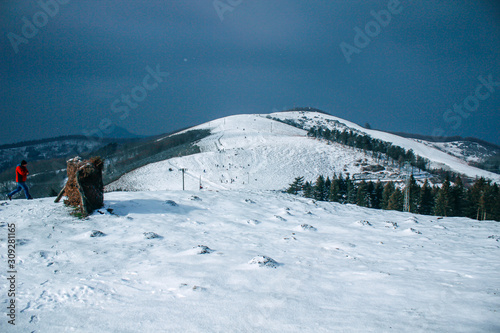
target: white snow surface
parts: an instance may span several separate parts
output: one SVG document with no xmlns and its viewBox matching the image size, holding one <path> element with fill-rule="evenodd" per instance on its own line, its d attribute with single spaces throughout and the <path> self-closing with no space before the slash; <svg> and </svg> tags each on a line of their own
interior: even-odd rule
<svg viewBox="0 0 500 333">
<path fill-rule="evenodd" d="M 391 211 L 373 210 L 350 205 L 314 201 L 278 192 L 234 190 L 230 191 L 184 191 L 116 192 L 105 194 L 106 208 L 84 220 L 69 216 L 70 209 L 61 204 L 54 204 L 51 198 L 7 202 L 0 206 L 1 257 L 4 268 L 0 272 L 3 314 L 7 305 L 7 225 L 15 223 L 17 264 L 16 327 L 9 325 L 5 314 L 0 321 L 0 332 L 390 332 L 500 332 L 500 224 L 492 221 L 476 221 L 465 218 L 438 218 Z"/>
<path fill-rule="evenodd" d="M 311 113 L 307 112 L 293 111 L 295 112 L 283 112 L 271 114 L 274 117 L 282 119 L 299 119 L 307 116 L 304 122 L 309 125 L 315 123 L 324 124 L 330 121 L 337 121 L 341 124 L 341 128 L 346 127 L 368 135 L 374 138 L 394 144 L 408 150 L 412 149 L 415 154 L 428 159 L 431 161 L 431 167 L 447 169 L 472 177 L 484 177 L 500 183 L 500 175 L 493 173 L 474 167 L 468 165 L 466 161 L 435 148 L 425 144 L 420 140 L 406 138 L 393 134 L 381 131 L 371 129 L 367 129 L 359 125 L 334 116 L 315 112 Z M 327 126 L 331 128 L 336 126 Z"/>
<path fill-rule="evenodd" d="M 182 190 L 182 177 L 179 169 L 186 168 L 184 188 L 194 190 L 199 188 L 200 178 L 203 187 L 210 190 L 225 189 L 243 189 L 276 190 L 284 189 L 297 177 L 304 176 L 306 180 L 313 181 L 320 175 L 331 176 L 335 173 L 365 176 L 369 179 L 396 180 L 402 172 L 396 168 L 387 165 L 385 170 L 374 174 L 362 171 L 363 165 L 376 165 L 376 161 L 370 156 L 357 149 L 308 137 L 306 131 L 268 118 L 267 116 L 301 122 L 306 129 L 319 124 L 330 128 L 351 129 L 414 151 L 415 153 L 432 161 L 432 167 L 446 168 L 473 177 L 482 176 L 500 183 L 500 175 L 469 166 L 465 161 L 417 141 L 378 131 L 365 129 L 355 124 L 336 117 L 320 113 L 295 111 L 274 113 L 270 115 L 237 115 L 215 120 L 189 129 L 210 129 L 212 134 L 198 142 L 201 153 L 183 157 L 173 158 L 144 166 L 125 175 L 115 182 L 107 186 L 107 190 Z"/>
</svg>

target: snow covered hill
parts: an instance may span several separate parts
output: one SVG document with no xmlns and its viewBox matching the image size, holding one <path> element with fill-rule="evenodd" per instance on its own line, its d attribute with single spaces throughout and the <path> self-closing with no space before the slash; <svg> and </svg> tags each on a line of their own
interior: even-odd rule
<svg viewBox="0 0 500 333">
<path fill-rule="evenodd" d="M 500 175 L 470 166 L 466 163 L 467 158 L 463 155 L 467 153 L 467 150 L 463 149 L 458 153 L 459 144 L 453 145 L 431 143 L 427 141 L 401 137 L 397 135 L 381 131 L 364 128 L 356 124 L 337 117 L 322 113 L 296 112 L 284 112 L 271 115 L 274 117 L 284 119 L 290 119 L 298 121 L 307 128 L 320 125 L 331 129 L 336 128 L 341 130 L 346 129 L 351 129 L 358 132 L 367 134 L 373 138 L 388 142 L 414 152 L 415 154 L 430 160 L 432 168 L 441 168 L 464 174 L 471 178 L 480 177 L 484 177 L 492 180 L 496 182 L 500 182 Z M 489 156 L 485 151 L 481 156 Z"/>
<path fill-rule="evenodd" d="M 55 158 L 64 158 L 73 155 L 94 150 L 108 143 L 106 142 L 101 143 L 96 140 L 91 140 L 82 136 L 76 136 L 72 137 L 66 137 L 42 140 L 24 144 L 5 145 L 0 147 L 0 171 L 1 171 L 19 164 L 22 159 L 32 162 L 38 160 L 47 160 Z"/>
<path fill-rule="evenodd" d="M 452 155 L 464 160 L 467 162 L 477 162 L 475 163 L 483 162 L 489 158 L 499 154 L 500 152 L 499 148 L 490 147 L 486 147 L 477 142 L 463 141 L 441 142 L 425 142 L 424 140 L 424 144 L 433 146 Z"/>
<path fill-rule="evenodd" d="M 117 181 L 108 186 L 107 190 L 159 190 L 182 189 L 182 176 L 179 170 L 186 169 L 185 178 L 185 189 L 197 190 L 201 181 L 202 187 L 210 189 L 247 189 L 276 190 L 285 188 L 296 177 L 302 176 L 311 181 L 321 174 L 326 176 L 334 173 L 348 173 L 358 179 L 370 179 L 393 180 L 401 178 L 401 170 L 391 165 L 384 165 L 374 171 L 370 171 L 370 167 L 379 164 L 371 156 L 357 149 L 308 137 L 306 130 L 294 127 L 272 119 L 291 120 L 301 124 L 305 129 L 318 125 L 333 129 L 351 129 L 414 151 L 418 155 L 430 159 L 432 167 L 449 169 L 472 177 L 481 176 L 500 182 L 500 175 L 469 166 L 465 161 L 413 139 L 408 139 L 391 134 L 374 130 L 368 130 L 350 122 L 323 113 L 294 111 L 276 113 L 269 115 L 237 115 L 215 120 L 190 129 L 209 129 L 212 134 L 197 143 L 202 153 L 167 160 L 147 165 L 123 176 Z M 421 178 L 428 177 L 428 174 L 420 173 Z"/>
<path fill-rule="evenodd" d="M 7 305 L 7 225 L 15 224 L 17 265 L 16 326 L 8 325 L 6 315 L 0 320 L 0 332 L 320 332 L 498 332 L 500 328 L 500 224 L 492 221 L 476 221 L 465 218 L 437 218 L 399 212 L 373 210 L 350 205 L 320 202 L 274 192 L 236 190 L 222 191 L 115 192 L 105 194 L 106 207 L 83 221 L 69 215 L 70 209 L 49 199 L 22 200 L 2 203 L 0 207 L 0 252 L 4 268 L 0 272 L 3 313 Z"/>
</svg>

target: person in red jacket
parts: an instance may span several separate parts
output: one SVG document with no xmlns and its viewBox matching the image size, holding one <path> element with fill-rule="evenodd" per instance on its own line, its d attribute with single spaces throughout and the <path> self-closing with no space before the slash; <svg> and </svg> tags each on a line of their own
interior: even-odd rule
<svg viewBox="0 0 500 333">
<path fill-rule="evenodd" d="M 30 194 L 29 191 L 28 187 L 25 182 L 26 182 L 27 176 L 29 173 L 27 167 L 26 168 L 27 163 L 24 159 L 19 166 L 16 167 L 16 181 L 18 185 L 16 189 L 8 194 L 7 197 L 8 195 L 9 200 L 12 200 L 12 196 L 24 189 L 25 195 L 28 200 L 33 199 Z"/>
</svg>

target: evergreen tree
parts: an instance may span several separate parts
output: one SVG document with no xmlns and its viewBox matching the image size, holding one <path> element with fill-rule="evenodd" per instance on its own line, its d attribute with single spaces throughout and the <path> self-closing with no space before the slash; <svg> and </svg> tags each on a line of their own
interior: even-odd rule
<svg viewBox="0 0 500 333">
<path fill-rule="evenodd" d="M 356 204 L 356 199 L 357 193 L 356 188 L 354 182 L 349 178 L 349 174 L 346 178 L 346 192 L 347 199 L 346 197 L 346 202 L 352 204 Z"/>
<path fill-rule="evenodd" d="M 357 189 L 356 200 L 356 204 L 363 207 L 368 207 L 369 201 L 368 187 L 366 182 L 362 180 L 362 182 L 358 184 Z"/>
<path fill-rule="evenodd" d="M 373 182 L 371 181 L 370 180 L 367 184 L 367 200 L 368 202 L 367 207 L 371 208 L 375 208 L 374 205 L 375 186 Z"/>
<path fill-rule="evenodd" d="M 383 186 L 381 182 L 379 181 L 378 180 L 374 187 L 374 190 L 372 196 L 372 207 L 376 209 L 381 209 L 382 202 Z"/>
<path fill-rule="evenodd" d="M 481 199 L 486 185 L 486 180 L 482 177 L 475 181 L 473 185 L 467 192 L 467 200 L 468 204 L 467 209 L 466 216 L 475 219 L 480 219 L 480 216 L 484 213 L 480 210 L 482 209 L 480 202 L 485 199 Z"/>
<path fill-rule="evenodd" d="M 390 209 L 388 208 L 389 204 L 389 201 L 391 196 L 395 190 L 395 187 L 393 182 L 387 182 L 385 186 L 384 187 L 382 194 L 382 209 Z"/>
<path fill-rule="evenodd" d="M 329 201 L 336 202 L 340 202 L 341 191 L 340 186 L 340 180 L 334 177 L 334 178 L 331 183 L 328 199 Z"/>
<path fill-rule="evenodd" d="M 485 187 L 484 196 L 484 211 L 482 219 L 485 220 L 490 220 L 492 219 L 495 203 L 496 195 L 494 185 L 493 187 L 489 181 L 488 182 Z"/>
<path fill-rule="evenodd" d="M 329 200 L 329 196 L 331 185 L 331 181 L 329 177 L 328 175 L 325 181 L 324 190 L 323 196 L 325 201 L 332 201 Z"/>
<path fill-rule="evenodd" d="M 396 210 L 401 211 L 403 210 L 404 198 L 402 191 L 398 188 L 395 188 L 390 197 L 388 203 L 387 209 L 390 210 Z"/>
<path fill-rule="evenodd" d="M 343 174 L 340 174 L 338 180 L 339 189 L 339 193 L 338 198 L 340 203 L 344 204 L 347 203 L 347 184 L 346 179 L 350 178 L 349 177 L 348 175 L 345 180 L 342 175 Z"/>
<path fill-rule="evenodd" d="M 434 215 L 446 216 L 450 216 L 451 211 L 450 202 L 450 183 L 447 176 L 447 178 L 439 190 L 436 196 L 434 208 Z"/>
<path fill-rule="evenodd" d="M 497 220 L 495 221 L 500 221 L 500 190 L 499 186 L 495 183 L 493 187 L 495 188 L 493 189 L 494 195 L 494 203 L 492 209 L 492 219 Z"/>
<path fill-rule="evenodd" d="M 315 185 L 314 184 L 313 195 L 314 199 L 320 201 L 324 201 L 325 199 L 325 180 L 323 176 L 321 174 L 317 179 Z"/>
<path fill-rule="evenodd" d="M 285 192 L 292 194 L 297 194 L 301 191 L 302 191 L 304 177 L 296 177 L 294 181 Z"/>
<path fill-rule="evenodd" d="M 434 199 L 432 191 L 432 189 L 429 184 L 427 178 L 420 190 L 418 202 L 418 213 L 420 214 L 429 215 L 433 212 L 432 211 L 434 204 Z"/>
<path fill-rule="evenodd" d="M 451 189 L 450 203 L 451 211 L 451 216 L 464 216 L 467 209 L 466 206 L 466 195 L 464 187 L 462 180 L 460 176 L 455 178 L 455 182 Z"/>
<path fill-rule="evenodd" d="M 309 198 L 313 198 L 313 188 L 310 182 L 308 181 L 307 180 L 303 187 L 304 191 L 304 197 Z"/>
<path fill-rule="evenodd" d="M 415 179 L 412 174 L 410 177 L 410 196 L 409 200 L 410 204 L 410 212 L 415 213 L 417 213 L 418 209 L 418 203 L 419 199 L 420 189 L 419 185 L 416 183 Z"/>
</svg>

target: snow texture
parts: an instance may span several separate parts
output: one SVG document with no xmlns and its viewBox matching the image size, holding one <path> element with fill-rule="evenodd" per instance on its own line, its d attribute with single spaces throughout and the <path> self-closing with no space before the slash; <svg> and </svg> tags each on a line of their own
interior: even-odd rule
<svg viewBox="0 0 500 333">
<path fill-rule="evenodd" d="M 52 199 L 18 200 L 0 206 L 0 252 L 5 268 L 7 257 L 7 223 L 16 223 L 17 253 L 17 325 L 12 328 L 4 317 L 0 322 L 0 332 L 390 332 L 500 332 L 500 224 L 492 221 L 477 221 L 464 218 L 438 218 L 401 212 L 373 210 L 350 205 L 321 202 L 275 192 L 238 190 L 234 191 L 193 191 L 117 192 L 105 194 L 105 204 L 114 214 L 95 213 L 83 220 L 70 216 L 70 209 L 61 204 L 53 204 Z M 5 269 L 0 271 L 3 309 L 6 305 L 7 278 Z M 88 237 L 94 230 L 106 233 L 106 237 Z M 285 221 L 275 218 L 289 212 Z M 175 201 L 176 206 L 164 204 L 168 200 Z M 304 226 L 314 226 L 315 232 Z"/>
<path fill-rule="evenodd" d="M 175 158 L 147 165 L 130 172 L 106 187 L 108 191 L 121 190 L 135 191 L 164 190 L 180 190 L 183 185 L 181 172 L 174 171 L 185 167 L 185 189 L 197 190 L 201 184 L 204 189 L 216 190 L 229 189 L 239 189 L 278 190 L 286 188 L 297 177 L 304 176 L 306 180 L 313 181 L 320 175 L 331 176 L 335 173 L 349 174 L 356 179 L 377 180 L 402 180 L 401 171 L 396 166 L 386 165 L 381 172 L 375 167 L 379 164 L 372 157 L 361 150 L 308 137 L 306 131 L 268 118 L 264 115 L 237 115 L 215 120 L 189 129 L 210 129 L 212 134 L 196 143 L 202 152 L 193 155 Z M 444 152 L 434 147 L 413 139 L 408 139 L 380 131 L 365 129 L 355 124 L 336 117 L 314 112 L 280 112 L 268 116 L 286 120 L 292 120 L 307 128 L 320 125 L 331 129 L 346 129 L 366 134 L 402 147 L 430 160 L 431 167 L 449 169 L 472 177 L 483 176 L 500 183 L 500 175 L 469 166 L 465 161 Z M 430 176 L 427 173 L 416 171 L 415 176 L 419 180 Z"/>
</svg>

